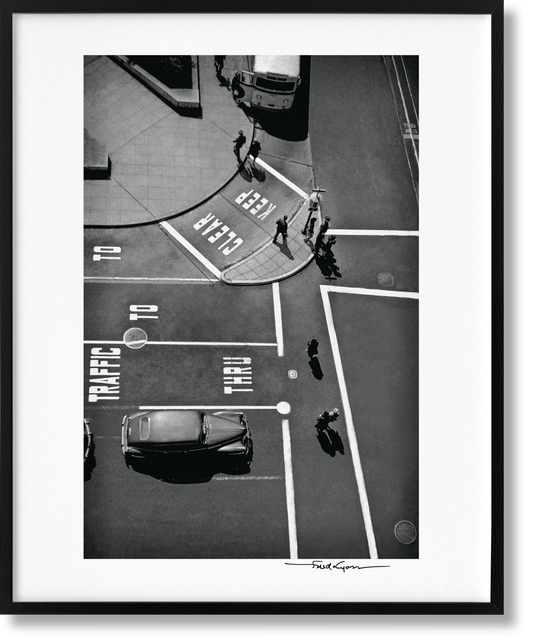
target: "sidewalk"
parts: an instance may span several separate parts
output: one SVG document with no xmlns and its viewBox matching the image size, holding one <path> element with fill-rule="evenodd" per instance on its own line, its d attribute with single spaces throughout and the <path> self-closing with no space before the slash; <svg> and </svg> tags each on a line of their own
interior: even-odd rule
<svg viewBox="0 0 533 643">
<path fill-rule="evenodd" d="M 108 149 L 111 162 L 111 179 L 105 180 L 85 179 L 85 226 L 117 228 L 154 223 L 166 219 L 182 234 L 190 234 L 189 218 L 204 208 L 219 207 L 209 200 L 221 194 L 223 187 L 243 183 L 231 143 L 241 128 L 247 137 L 246 151 L 256 135 L 261 139 L 264 153 L 275 154 L 269 161 L 281 168 L 281 172 L 309 193 L 312 182 L 312 164 L 308 139 L 296 143 L 273 137 L 260 129 L 255 133 L 254 124 L 235 103 L 230 92 L 216 77 L 212 56 L 192 57 L 198 60 L 199 81 L 202 118 L 180 115 L 121 67 L 104 55 L 85 59 L 85 126 L 90 136 Z M 297 212 L 289 222 L 287 244 L 272 243 L 271 224 L 262 233 L 256 222 L 251 222 L 234 208 L 231 216 L 238 225 L 250 225 L 263 236 L 258 245 L 230 266 L 221 267 L 221 279 L 228 284 L 270 283 L 291 276 L 309 264 L 314 256 L 313 242 L 306 243 L 301 231 L 308 217 L 307 201 L 280 183 L 278 189 L 269 193 L 272 200 L 276 194 L 278 211 Z M 249 57 L 227 55 L 222 75 L 230 80 L 236 70 L 249 67 Z M 315 238 L 320 224 L 320 213 L 316 213 Z M 261 184 L 257 183 L 256 189 L 262 191 Z"/>
</svg>

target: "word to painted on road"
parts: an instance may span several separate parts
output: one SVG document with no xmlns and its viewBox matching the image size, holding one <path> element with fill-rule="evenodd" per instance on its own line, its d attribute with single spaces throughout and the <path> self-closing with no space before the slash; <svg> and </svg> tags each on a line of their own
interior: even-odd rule
<svg viewBox="0 0 533 643">
<path fill-rule="evenodd" d="M 236 203 L 249 212 L 254 215 L 258 215 L 257 219 L 264 220 L 277 206 L 269 202 L 268 198 L 262 197 L 260 193 L 256 192 L 253 189 L 248 192 L 241 193 L 235 200 Z M 267 203 L 269 204 L 267 209 L 260 213 L 260 212 Z M 249 196 L 253 193 L 253 196 Z"/>
<path fill-rule="evenodd" d="M 199 221 L 193 226 L 195 230 L 199 230 L 209 223 L 210 224 L 202 233 L 203 237 L 209 233 L 214 231 L 221 226 L 220 230 L 208 237 L 207 239 L 210 243 L 214 243 L 220 239 L 223 235 L 227 234 L 228 238 L 217 248 L 222 251 L 224 255 L 228 255 L 244 242 L 242 239 L 237 237 L 237 234 L 230 230 L 230 228 L 212 214 L 208 215 Z M 232 242 L 232 245 L 226 245 Z"/>
<path fill-rule="evenodd" d="M 89 402 L 96 402 L 102 400 L 116 400 L 120 399 L 120 366 L 121 350 L 119 347 L 106 349 L 101 347 L 95 347 L 91 349 L 89 390 L 88 399 Z"/>
<path fill-rule="evenodd" d="M 93 261 L 110 260 L 119 260 L 122 258 L 119 256 L 114 256 L 121 253 L 121 248 L 113 246 L 95 246 L 93 250 Z"/>
<path fill-rule="evenodd" d="M 150 312 L 154 313 L 158 312 L 158 305 L 130 305 L 129 309 L 130 311 L 129 319 L 133 321 L 137 321 L 139 319 L 158 319 L 158 315 L 154 315 L 138 314 L 141 313 L 146 313 Z"/>
<path fill-rule="evenodd" d="M 248 386 L 252 384 L 252 375 L 251 358 L 247 357 L 223 357 L 223 364 L 224 394 L 232 394 L 236 392 L 253 392 L 253 388 L 237 388 L 233 385 Z"/>
</svg>

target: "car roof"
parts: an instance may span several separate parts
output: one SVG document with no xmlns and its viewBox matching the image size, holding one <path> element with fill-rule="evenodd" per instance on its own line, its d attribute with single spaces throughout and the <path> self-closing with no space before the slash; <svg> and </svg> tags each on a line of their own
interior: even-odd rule
<svg viewBox="0 0 533 643">
<path fill-rule="evenodd" d="M 201 413 L 196 410 L 161 410 L 150 412 L 138 417 L 138 421 L 142 423 L 144 427 L 140 432 L 140 439 L 136 439 L 136 432 L 132 432 L 129 442 L 141 444 L 145 443 L 162 442 L 198 442 L 200 438 L 201 420 Z M 147 431 L 146 420 L 149 419 L 149 431 Z"/>
</svg>

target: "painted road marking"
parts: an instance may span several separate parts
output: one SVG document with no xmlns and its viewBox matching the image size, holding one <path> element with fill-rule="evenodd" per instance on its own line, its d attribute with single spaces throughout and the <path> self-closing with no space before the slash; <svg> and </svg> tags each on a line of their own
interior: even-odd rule
<svg viewBox="0 0 533 643">
<path fill-rule="evenodd" d="M 277 410 L 277 406 L 248 406 L 244 405 L 232 406 L 222 405 L 215 406 L 181 405 L 179 406 L 139 406 L 139 410 L 206 410 L 204 409 L 213 410 Z"/>
<path fill-rule="evenodd" d="M 370 555 L 372 559 L 378 558 L 378 554 L 372 522 L 358 445 L 346 384 L 344 376 L 339 347 L 334 325 L 332 311 L 329 299 L 329 288 L 325 285 L 320 288 L 330 339 L 341 395 L 351 452 L 365 528 Z"/>
<path fill-rule="evenodd" d="M 274 308 L 275 322 L 275 328 L 276 338 L 278 350 L 278 356 L 284 356 L 284 351 L 283 330 L 282 325 L 281 302 L 280 297 L 279 282 L 273 282 L 272 287 Z"/>
<path fill-rule="evenodd" d="M 364 478 L 356 434 L 349 399 L 346 383 L 344 376 L 339 346 L 335 330 L 332 311 L 329 299 L 329 292 L 348 294 L 355 294 L 373 296 L 409 298 L 418 299 L 420 294 L 401 291 L 394 292 L 370 289 L 333 286 L 320 286 L 321 293 L 330 339 L 345 415 L 347 431 L 357 483 L 369 549 L 371 558 L 378 558 L 377 550 Z"/>
<path fill-rule="evenodd" d="M 174 341 L 147 341 L 145 345 L 165 345 L 188 346 L 260 346 L 273 347 L 277 346 L 277 343 L 264 343 L 242 342 L 196 342 Z M 84 344 L 97 344 L 120 345 L 126 343 L 122 340 L 117 341 L 105 340 L 84 340 Z"/>
<path fill-rule="evenodd" d="M 159 223 L 160 227 L 175 239 L 182 245 L 197 259 L 220 280 L 221 272 L 188 241 L 180 234 L 167 222 L 164 221 Z"/>
<path fill-rule="evenodd" d="M 289 426 L 289 421 L 285 419 L 282 422 L 283 448 L 285 469 L 286 491 L 286 497 L 288 518 L 289 536 L 289 543 L 290 559 L 298 559 L 296 520 L 295 505 L 294 484 L 292 466 L 291 444 Z"/>
<path fill-rule="evenodd" d="M 95 283 L 102 283 L 115 281 L 125 283 L 136 283 L 140 282 L 155 283 L 170 283 L 183 284 L 189 283 L 212 284 L 213 280 L 206 278 L 175 278 L 157 277 L 153 278 L 139 277 L 95 277 L 90 276 L 84 277 L 84 281 Z"/>
<path fill-rule="evenodd" d="M 397 67 L 393 55 L 392 60 L 395 70 L 398 86 L 403 106 L 405 116 L 408 122 L 410 121 L 407 107 L 404 94 L 401 85 Z M 419 161 L 418 154 L 414 140 L 411 135 L 413 151 L 418 165 Z"/>
<path fill-rule="evenodd" d="M 259 164 L 262 167 L 289 187 L 298 194 L 304 198 L 308 199 L 310 195 L 309 195 L 296 185 L 280 173 L 270 166 L 260 158 L 257 158 L 255 162 Z M 252 161 L 253 157 L 249 156 Z"/>
<path fill-rule="evenodd" d="M 326 233 L 326 235 L 336 235 L 340 236 L 344 235 L 359 236 L 419 236 L 419 231 L 393 230 L 365 230 L 343 229 L 329 229 Z"/>
<path fill-rule="evenodd" d="M 242 476 L 214 476 L 211 480 L 222 481 L 230 481 L 259 480 L 283 480 L 283 476 L 254 476 L 244 475 Z"/>
</svg>

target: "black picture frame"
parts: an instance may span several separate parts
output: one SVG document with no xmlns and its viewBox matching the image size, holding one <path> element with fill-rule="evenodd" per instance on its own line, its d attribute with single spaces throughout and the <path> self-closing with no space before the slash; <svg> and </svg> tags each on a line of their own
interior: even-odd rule
<svg viewBox="0 0 533 643">
<path fill-rule="evenodd" d="M 303 3 L 299 0 L 271 0 L 267 10 L 241 1 L 182 0 L 178 7 L 167 0 L 153 0 L 149 3 L 132 0 L 93 0 L 89 3 L 78 0 L 5 0 L 0 5 L 0 38 L 1 54 L 0 87 L 1 160 L 0 181 L 0 236 L 2 247 L 0 262 L 1 407 L 0 412 L 0 614 L 12 614 L 270 614 L 370 614 L 461 614 L 503 614 L 504 605 L 503 516 L 503 4 L 502 0 L 435 0 L 430 3 L 419 0 L 362 0 L 354 5 L 346 0 L 334 0 L 328 3 L 313 0 Z M 13 139 L 12 134 L 13 42 L 12 31 L 13 13 L 189 13 L 329 13 L 416 14 L 478 14 L 490 15 L 492 35 L 491 73 L 492 77 L 491 129 L 492 139 L 492 375 L 492 523 L 490 601 L 483 603 L 440 602 L 348 602 L 179 602 L 14 602 L 13 597 L 13 432 L 13 317 Z"/>
</svg>

